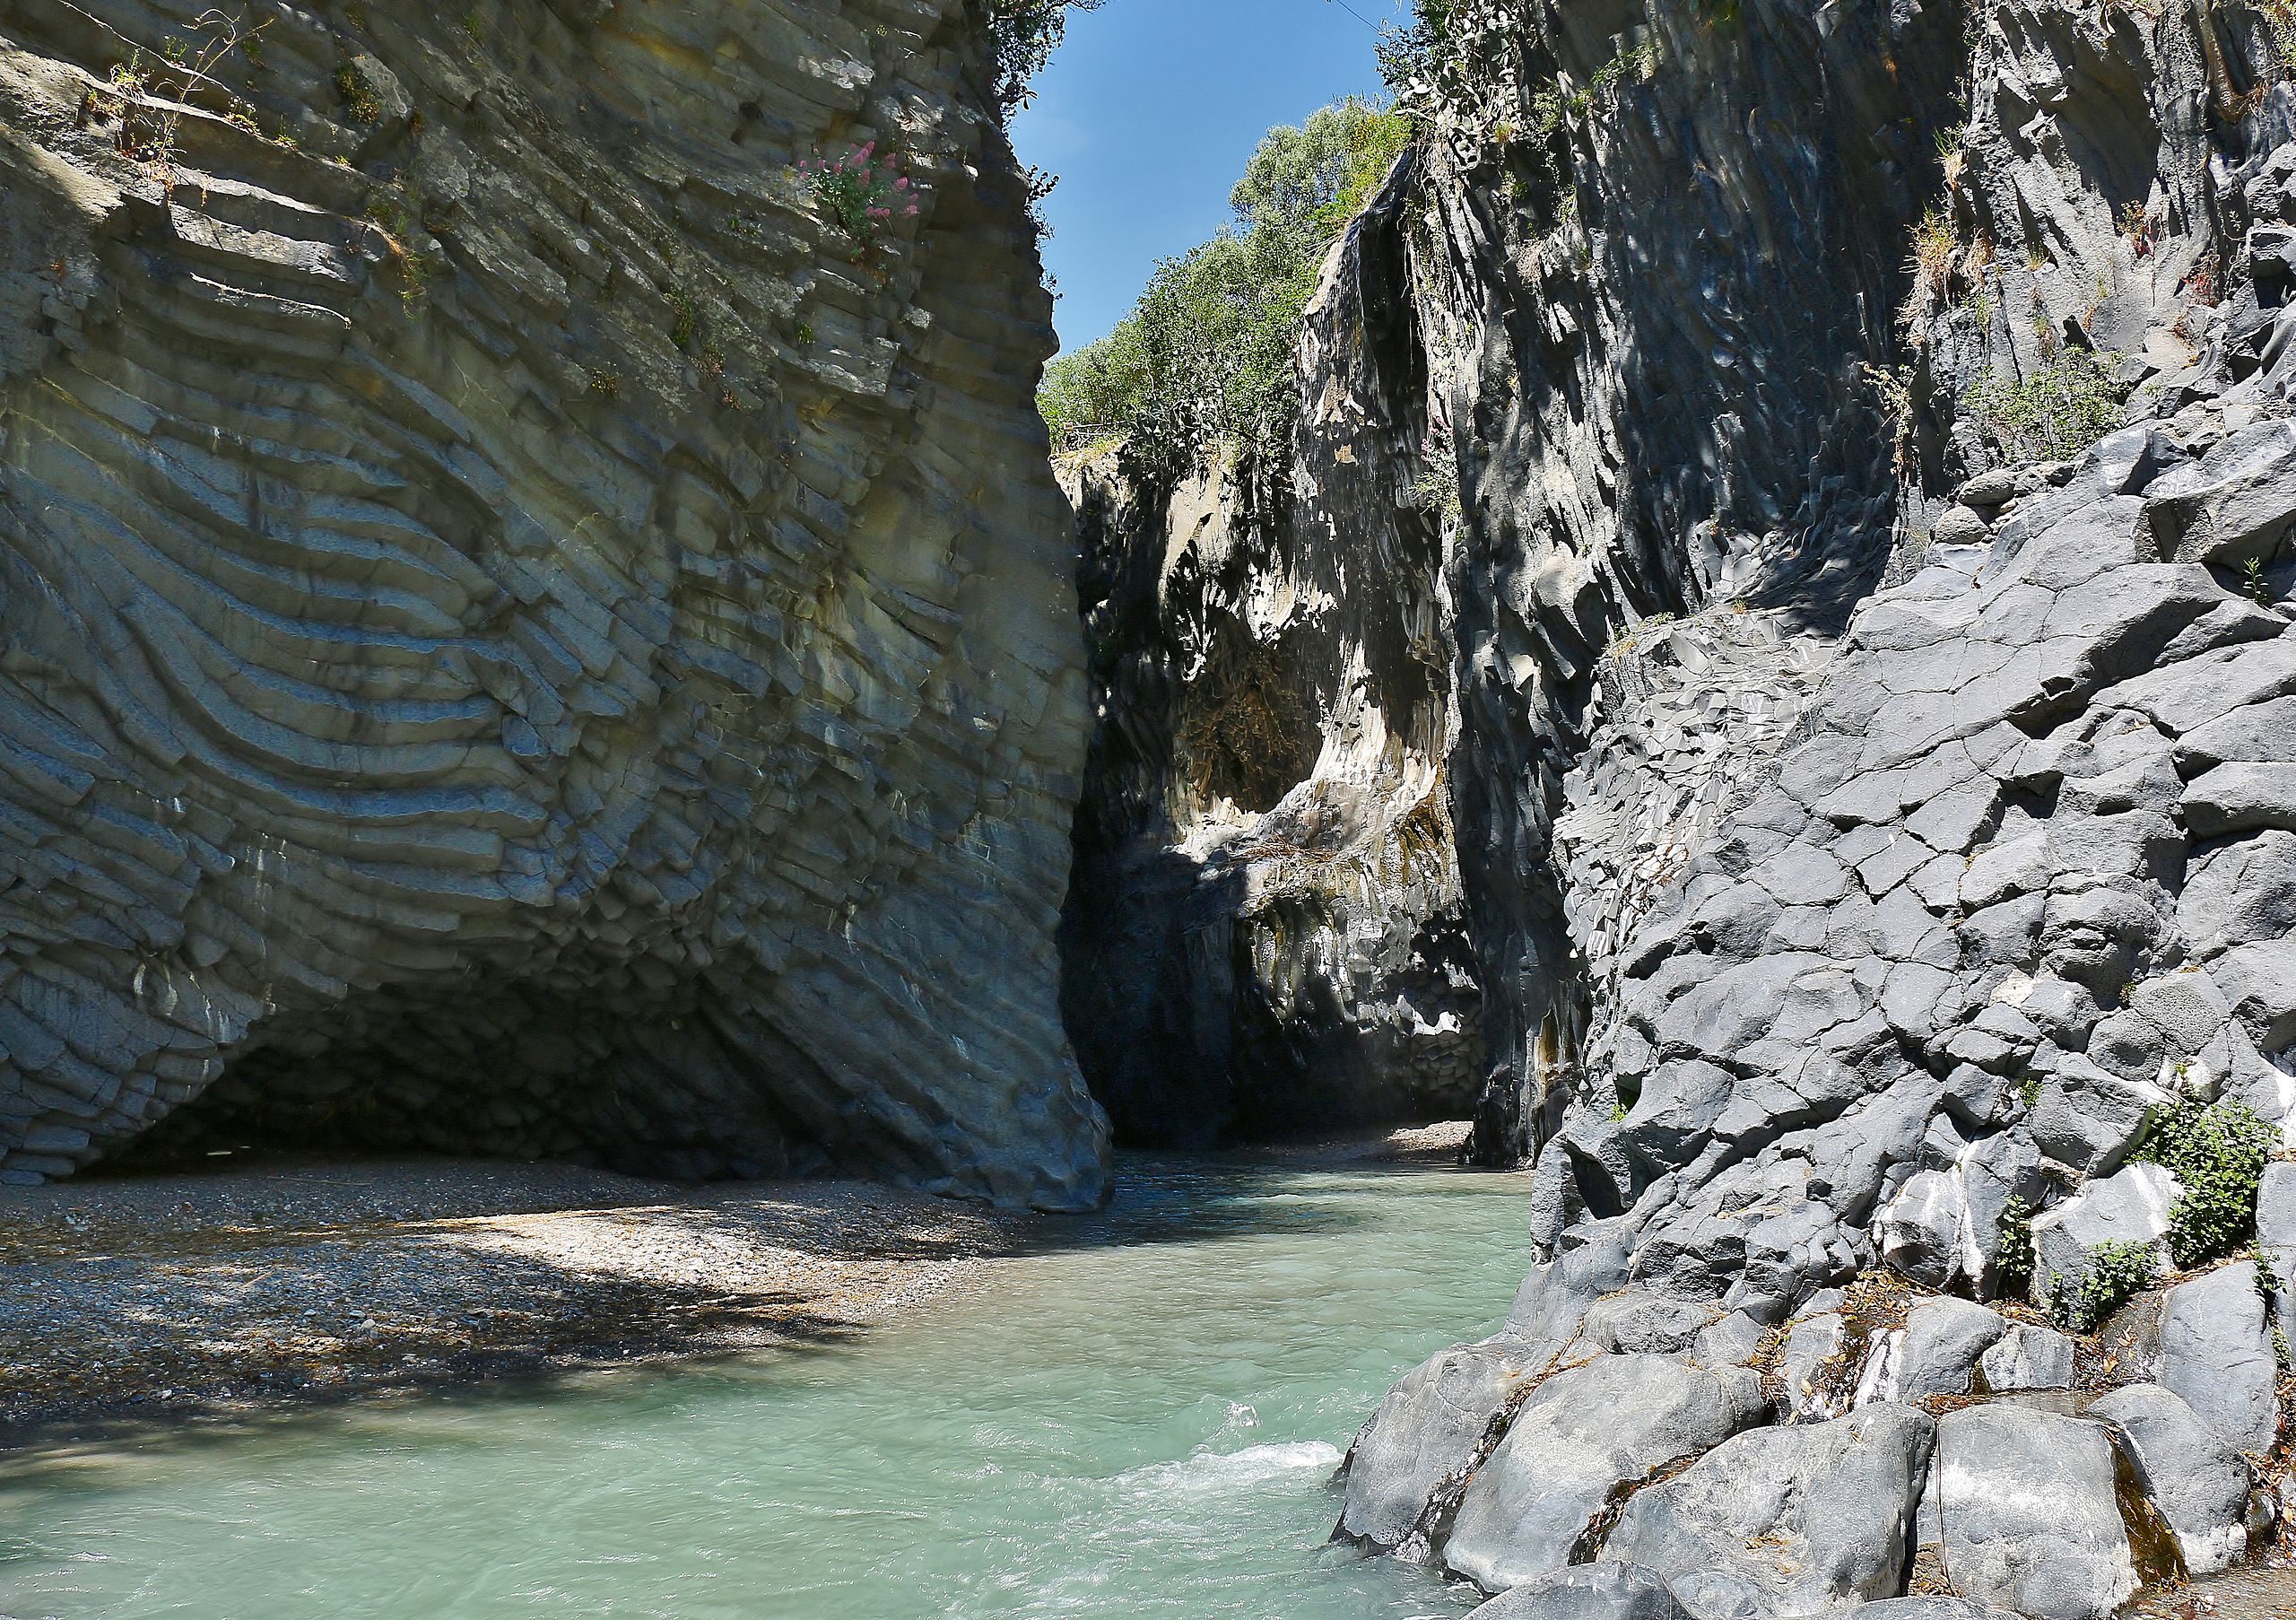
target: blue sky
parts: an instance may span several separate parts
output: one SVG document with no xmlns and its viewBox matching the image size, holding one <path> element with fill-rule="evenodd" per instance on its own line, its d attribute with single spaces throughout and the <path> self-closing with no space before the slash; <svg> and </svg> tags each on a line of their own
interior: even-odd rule
<svg viewBox="0 0 2296 1620">
<path fill-rule="evenodd" d="M 1062 293 L 1056 318 L 1064 343 L 1074 348 L 1102 335 L 1128 312 L 1157 260 L 1193 248 L 1232 217 L 1226 197 L 1262 135 L 1349 92 L 1378 92 L 1374 26 L 1404 16 L 1405 0 L 1109 0 L 1103 10 L 1072 16 L 1065 43 L 1039 80 L 1039 100 L 1014 120 L 1013 137 L 1022 161 L 1062 176 L 1045 210 L 1055 231 L 1044 255 Z"/>
</svg>

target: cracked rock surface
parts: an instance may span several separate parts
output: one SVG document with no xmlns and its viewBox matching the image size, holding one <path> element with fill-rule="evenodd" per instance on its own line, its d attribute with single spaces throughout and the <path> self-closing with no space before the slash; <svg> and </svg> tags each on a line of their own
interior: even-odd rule
<svg viewBox="0 0 2296 1620">
<path fill-rule="evenodd" d="M 156 1132 L 179 1149 L 218 1137 L 586 1158 L 646 1173 L 739 1177 L 841 1165 L 1006 1202 L 1088 1206 L 1101 1193 L 1106 1132 L 1060 1031 L 1053 937 L 1083 740 L 1083 684 L 1060 510 L 1028 391 L 1052 339 L 1015 171 L 959 0 L 481 7 L 466 17 L 383 1 L 282 11 L 251 43 L 224 50 L 196 5 L 0 4 L 0 1179 L 55 1177 Z M 858 244 L 822 217 L 791 165 L 874 141 L 909 164 L 920 205 Z"/>
</svg>

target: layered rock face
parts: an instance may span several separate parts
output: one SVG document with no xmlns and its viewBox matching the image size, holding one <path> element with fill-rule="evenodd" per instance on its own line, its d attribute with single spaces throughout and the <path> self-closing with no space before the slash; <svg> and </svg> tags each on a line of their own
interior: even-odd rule
<svg viewBox="0 0 2296 1620">
<path fill-rule="evenodd" d="M 1412 488 L 1428 414 L 1427 379 L 1406 283 L 1395 279 L 1401 221 L 1392 199 L 1335 246 L 1300 353 L 1306 411 L 1289 457 L 1218 459 L 1177 472 L 1115 451 L 1069 460 L 1063 474 L 1077 511 L 1096 727 L 1075 831 L 1076 875 L 1063 921 L 1064 1009 L 1087 1077 L 1127 1139 L 1173 1145 L 1378 1120 L 1460 1118 L 1483 1081 L 1480 1000 L 1470 959 L 1444 764 L 1454 740 L 1448 626 L 1439 580 L 1443 520 Z"/>
<path fill-rule="evenodd" d="M 1017 177 L 960 0 L 766 4 L 347 5 L 283 11 L 243 39 L 197 6 L 0 4 L 0 1179 L 60 1175 L 136 1140 L 279 1139 L 574 1156 L 682 1175 L 761 1174 L 836 1163 L 998 1199 L 1074 1207 L 1100 1197 L 1107 1125 L 1081 1083 L 1057 1021 L 1052 936 L 1085 736 L 1064 513 L 1029 392 L 1052 340 Z M 868 145 L 907 164 L 916 205 L 838 229 L 791 167 Z"/>
<path fill-rule="evenodd" d="M 2287 602 L 2296 499 L 2287 255 L 2296 238 L 2296 94 L 2264 19 L 2237 5 L 2146 17 L 1995 4 L 1952 20 L 1906 9 L 1746 5 L 1735 18 L 1542 11 L 1514 45 L 1525 109 L 1559 83 L 1569 207 L 1532 243 L 1478 176 L 1510 148 L 1465 109 L 1421 193 L 1463 292 L 1441 303 L 1477 340 L 1455 386 L 1483 410 L 1449 582 L 1461 634 L 1453 790 L 1498 1066 L 1481 1124 L 1485 1149 L 1533 1158 L 1535 1268 L 1500 1335 L 1439 1354 L 1396 1386 L 1352 1451 L 1344 1533 L 1474 1578 L 1497 1616 L 1596 1612 L 1795 1616 L 1900 1598 L 1924 1566 L 1939 1610 L 2102 1617 L 2139 1589 L 2215 1572 L 2274 1541 L 2289 1463 L 2276 1387 L 2287 1332 L 2291 1183 L 2261 1162 L 2296 1138 L 2296 614 Z M 1935 132 L 1920 109 L 1945 110 L 1957 77 L 1967 124 Z"/>
</svg>

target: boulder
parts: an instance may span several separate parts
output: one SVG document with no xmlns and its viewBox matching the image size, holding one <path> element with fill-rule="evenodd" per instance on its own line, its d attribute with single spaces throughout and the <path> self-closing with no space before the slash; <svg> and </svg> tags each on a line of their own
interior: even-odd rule
<svg viewBox="0 0 2296 1620">
<path fill-rule="evenodd" d="M 1538 1347 L 1496 1341 L 1445 1351 L 1429 1359 L 1393 1386 L 1353 1446 L 1346 1467 L 1346 1495 L 1340 1526 L 1344 1533 L 1384 1550 L 1403 1542 L 1435 1487 L 1473 1459 L 1495 1415 L 1522 1381 L 1546 1363 Z"/>
<path fill-rule="evenodd" d="M 1967 1394 L 1979 1357 L 2008 1332 L 2009 1323 L 1997 1312 L 1970 1301 L 1942 1296 L 1922 1302 L 1910 1310 L 1896 1362 L 1893 1393 L 1883 1398 L 1916 1401 L 1935 1396 Z"/>
<path fill-rule="evenodd" d="M 1878 1405 L 1829 1422 L 1750 1430 L 1725 1442 L 1673 1480 L 1641 1491 L 1629 1502 L 1604 1550 L 1665 1575 L 1693 1615 L 1752 1612 L 1788 1620 L 1856 1601 L 1896 1595 L 1906 1582 L 1915 1509 L 1929 1464 L 1934 1426 L 1927 1417 L 1903 1406 Z"/>
<path fill-rule="evenodd" d="M 1935 1596 L 1909 1596 L 1858 1605 L 1840 1611 L 1839 1620 L 2018 1620 L 2013 1612 L 1966 1598 Z"/>
<path fill-rule="evenodd" d="M 2137 1470 L 2139 1483 L 2173 1532 L 2188 1574 L 2200 1576 L 2221 1572 L 2247 1555 L 2246 1519 L 2252 1476 L 2248 1466 L 2179 1397 L 2157 1384 L 2138 1384 L 2118 1389 L 2089 1407 L 2086 1415 L 2109 1424 L 2121 1438 Z"/>
<path fill-rule="evenodd" d="M 1839 1388 L 1848 1375 L 1840 1362 L 1852 1345 L 1846 1318 L 1837 1312 L 1822 1312 L 1796 1322 L 1789 1330 L 1779 1359 L 1778 1372 L 1784 1384 L 1788 1412 L 1796 1419 L 1832 1416 L 1847 1406 L 1848 1390 Z"/>
<path fill-rule="evenodd" d="M 2100 1176 L 2115 1170 L 2143 1135 L 2151 1110 L 2170 1100 L 2159 1085 L 2114 1074 L 2085 1058 L 2074 1056 L 2060 1059 L 2054 1072 L 2043 1082 L 2026 1125 L 2031 1138 L 2043 1153 L 2074 1170 Z"/>
<path fill-rule="evenodd" d="M 2066 1389 L 2072 1387 L 2074 1372 L 2074 1343 L 2066 1335 L 2048 1328 L 2022 1323 L 2014 1325 L 1979 1359 L 1979 1368 L 1986 1391 L 1992 1393 Z"/>
<path fill-rule="evenodd" d="M 1928 1287 L 1945 1287 L 1962 1270 L 1966 1210 L 1961 1176 L 1952 1170 L 1918 1171 L 1882 1211 L 1875 1224 L 1883 1259 L 1894 1272 Z"/>
<path fill-rule="evenodd" d="M 1441 1555 L 1448 1567 L 1492 1592 L 1528 1582 L 1585 1557 L 1595 1549 L 1585 1544 L 1619 1494 L 1672 1464 L 1701 1455 L 1765 1414 L 1758 1377 L 1743 1368 L 1709 1372 L 1657 1355 L 1608 1355 L 1550 1376 L 1526 1402 L 1500 1444 L 1472 1478 Z"/>
<path fill-rule="evenodd" d="M 2256 1263 L 2242 1260 L 2169 1289 L 2161 1311 L 2159 1382 L 2184 1400 L 2220 1438 L 2238 1451 L 2260 1454 L 2270 1450 L 2277 1432 L 2276 1368 Z"/>
<path fill-rule="evenodd" d="M 1621 1354 L 1671 1354 L 1690 1348 L 1705 1328 L 1713 1312 L 1705 1306 L 1656 1293 L 1629 1293 L 1606 1297 L 1589 1306 L 1584 1320 L 1584 1333 L 1603 1350 Z"/>
<path fill-rule="evenodd" d="M 2169 1259 L 2167 1241 L 2170 1211 L 2184 1189 L 2173 1173 L 2159 1163 L 2139 1163 L 2087 1186 L 2032 1220 L 2031 1230 L 2036 1250 L 2035 1296 L 2044 1303 L 2054 1302 L 2064 1289 L 2077 1290 L 2089 1273 L 2094 1252 L 2109 1245 L 2138 1243 L 2156 1250 L 2165 1268 Z"/>
<path fill-rule="evenodd" d="M 1671 1589 L 1658 1574 L 1638 1566 L 1607 1559 L 1559 1570 L 1531 1582 L 1511 1588 L 1474 1608 L 1467 1620 L 1688 1620 Z"/>
<path fill-rule="evenodd" d="M 2100 1424 L 2003 1405 L 1980 1405 L 1948 1414 L 1938 1424 L 1940 1511 L 1944 1563 L 1960 1595 L 2047 1620 L 2105 1620 L 2138 1589 L 2138 1575 L 2118 1503 L 2113 1443 Z"/>
</svg>

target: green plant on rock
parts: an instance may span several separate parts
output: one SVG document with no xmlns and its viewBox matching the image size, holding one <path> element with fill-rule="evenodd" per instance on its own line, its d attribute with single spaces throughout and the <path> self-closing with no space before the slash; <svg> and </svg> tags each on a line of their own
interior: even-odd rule
<svg viewBox="0 0 2296 1620">
<path fill-rule="evenodd" d="M 2118 425 L 2126 389 L 2114 375 L 2114 356 L 2089 349 L 2067 347 L 2022 379 L 2010 379 L 1988 366 L 1961 399 L 1962 406 L 2008 457 L 2022 460 L 2067 459 Z"/>
<path fill-rule="evenodd" d="M 818 206 L 853 242 L 853 257 L 857 261 L 878 252 L 885 231 L 896 218 L 913 218 L 919 213 L 911 180 L 899 154 L 878 155 L 874 141 L 849 150 L 832 161 L 818 150 L 796 165 L 796 171 Z"/>
<path fill-rule="evenodd" d="M 2171 1255 L 2179 1267 L 2198 1267 L 2233 1252 L 2253 1234 L 2257 1199 L 2264 1170 L 2278 1145 L 2279 1131 L 2242 1102 L 2230 1099 L 2209 1105 L 2187 1095 L 2157 1112 L 2133 1156 L 2161 1163 L 2177 1176 L 2184 1189 L 2171 1211 L 2169 1241 Z"/>
<path fill-rule="evenodd" d="M 1994 1265 L 2003 1294 L 2023 1294 L 2031 1281 L 2036 1267 L 2036 1250 L 2031 1227 L 2033 1212 L 2023 1198 L 2013 1196 L 2006 1203 L 1997 1223 L 1998 1242 Z"/>
<path fill-rule="evenodd" d="M 2126 1301 L 2158 1281 L 2160 1274 L 2159 1254 L 2150 1244 L 2134 1241 L 2105 1243 L 2091 1252 L 2089 1267 L 2076 1287 L 2068 1285 L 2061 1274 L 2052 1273 L 2052 1293 L 2060 1322 L 2070 1331 L 2087 1334 Z"/>
<path fill-rule="evenodd" d="M 1033 100 L 1032 81 L 1062 41 L 1069 11 L 1096 11 L 1106 0 L 976 0 L 995 60 L 998 104 L 1007 116 Z"/>
<path fill-rule="evenodd" d="M 1449 425 L 1439 422 L 1431 427 L 1420 446 L 1420 467 L 1409 488 L 1413 505 L 1445 522 L 1457 522 L 1462 516 L 1461 494 L 1456 448 Z"/>
<path fill-rule="evenodd" d="M 334 83 L 349 118 L 356 124 L 371 126 L 379 122 L 383 115 L 382 105 L 371 84 L 355 62 L 344 62 L 335 70 Z"/>
</svg>

